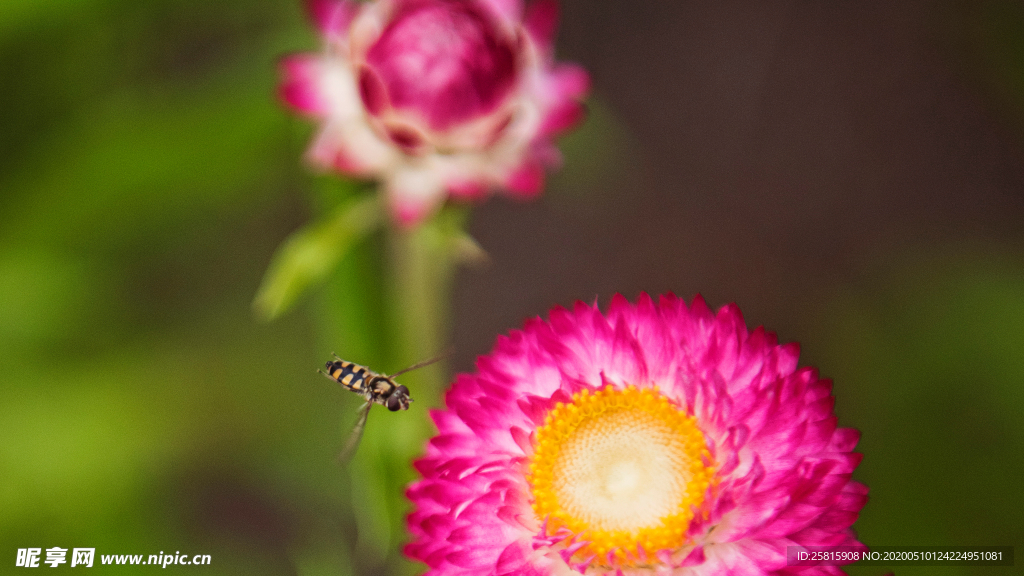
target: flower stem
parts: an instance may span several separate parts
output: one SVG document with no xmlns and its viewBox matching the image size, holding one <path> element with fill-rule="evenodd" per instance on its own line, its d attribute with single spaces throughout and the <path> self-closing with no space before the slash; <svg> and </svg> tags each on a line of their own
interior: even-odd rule
<svg viewBox="0 0 1024 576">
<path fill-rule="evenodd" d="M 403 521 L 409 507 L 404 495 L 405 486 L 415 477 L 411 461 L 423 453 L 425 443 L 433 431 L 427 409 L 440 406 L 445 374 L 444 364 L 439 362 L 401 375 L 397 380 L 409 388 L 414 402 L 407 413 L 391 413 L 376 408 L 371 414 L 362 446 L 352 464 L 353 488 L 353 506 L 360 536 L 355 553 L 365 559 L 376 558 L 386 572 L 397 575 L 414 575 L 421 567 L 405 560 L 399 551 L 406 540 Z M 387 345 L 386 363 L 378 369 L 392 373 L 435 356 L 445 348 L 449 326 L 451 289 L 457 262 L 467 239 L 463 229 L 468 213 L 465 209 L 447 208 L 429 221 L 411 230 L 390 226 L 385 228 L 383 274 L 384 307 L 381 327 L 385 330 Z"/>
<path fill-rule="evenodd" d="M 443 232 L 437 222 L 431 222 L 412 230 L 389 228 L 387 242 L 389 271 L 388 286 L 390 293 L 388 309 L 392 340 L 391 356 L 396 368 L 400 369 L 436 355 L 444 348 L 448 327 L 452 273 L 454 269 L 447 248 Z M 406 379 L 417 383 L 416 394 L 429 406 L 437 406 L 441 387 L 443 370 L 439 363 L 412 372 Z"/>
</svg>

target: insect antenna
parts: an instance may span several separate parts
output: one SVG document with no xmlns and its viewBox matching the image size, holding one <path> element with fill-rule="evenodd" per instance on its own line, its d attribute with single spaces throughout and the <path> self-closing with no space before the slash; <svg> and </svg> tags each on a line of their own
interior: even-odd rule
<svg viewBox="0 0 1024 576">
<path fill-rule="evenodd" d="M 422 361 L 404 369 L 387 376 L 389 379 L 414 370 L 428 366 L 451 356 L 454 352 L 454 348 L 450 347 L 440 354 L 427 360 Z"/>
</svg>

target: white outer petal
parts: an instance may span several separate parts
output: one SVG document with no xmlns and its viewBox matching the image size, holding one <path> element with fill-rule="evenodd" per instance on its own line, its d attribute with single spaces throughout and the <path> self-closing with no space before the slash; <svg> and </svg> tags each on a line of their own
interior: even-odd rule
<svg viewBox="0 0 1024 576">
<path fill-rule="evenodd" d="M 343 58 L 327 56 L 320 88 L 329 102 L 330 114 L 310 153 L 311 158 L 319 164 L 332 163 L 334 158 L 324 158 L 330 150 L 342 150 L 359 171 L 376 172 L 399 160 L 399 154 L 393 145 L 381 138 L 372 128 L 368 122 L 358 90 L 355 72 L 349 62 Z"/>
<path fill-rule="evenodd" d="M 386 174 L 386 189 L 389 203 L 397 215 L 404 221 L 414 221 L 438 207 L 446 196 L 445 182 L 442 178 L 442 166 L 429 157 L 413 163 L 405 162 L 398 163 Z"/>
</svg>

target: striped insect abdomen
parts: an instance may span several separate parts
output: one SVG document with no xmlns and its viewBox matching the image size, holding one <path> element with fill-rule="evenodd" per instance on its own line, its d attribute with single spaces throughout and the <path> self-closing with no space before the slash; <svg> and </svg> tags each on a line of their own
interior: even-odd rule
<svg viewBox="0 0 1024 576">
<path fill-rule="evenodd" d="M 337 381 L 346 388 L 354 392 L 363 393 L 367 378 L 373 374 L 366 367 L 346 361 L 335 361 L 329 362 L 327 367 L 329 376 Z"/>
</svg>

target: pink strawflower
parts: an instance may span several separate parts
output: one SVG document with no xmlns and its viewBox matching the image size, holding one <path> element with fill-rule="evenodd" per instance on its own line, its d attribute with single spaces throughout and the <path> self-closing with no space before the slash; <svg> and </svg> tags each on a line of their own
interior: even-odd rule
<svg viewBox="0 0 1024 576">
<path fill-rule="evenodd" d="M 734 304 L 712 313 L 699 296 L 690 307 L 671 294 L 655 303 L 645 294 L 635 306 L 616 295 L 607 314 L 579 302 L 572 311 L 554 308 L 549 321 L 530 320 L 523 330 L 499 339 L 495 351 L 478 359 L 476 375 L 460 375 L 445 398 L 447 409 L 431 412 L 439 431 L 415 466 L 423 476 L 407 490 L 415 509 L 407 520 L 414 539 L 405 549 L 407 556 L 427 563 L 430 576 L 568 575 L 573 574 L 688 575 L 843 574 L 837 566 L 787 566 L 786 546 L 859 546 L 851 528 L 867 498 L 867 488 L 850 478 L 862 456 L 851 452 L 860 437 L 856 430 L 836 427 L 830 383 L 811 368 L 797 368 L 798 346 L 777 344 L 776 337 L 760 328 L 750 332 Z"/>
<path fill-rule="evenodd" d="M 537 0 L 524 9 L 520 0 L 379 0 L 363 3 L 347 0 L 309 0 L 310 9 L 325 39 L 325 48 L 320 54 L 298 54 L 283 59 L 281 97 L 295 109 L 320 121 L 320 130 L 308 154 L 314 165 L 359 177 L 379 178 L 383 183 L 391 207 L 401 223 L 416 223 L 437 207 L 448 196 L 467 199 L 478 198 L 495 187 L 521 197 L 532 197 L 542 190 L 545 167 L 560 160 L 551 138 L 575 124 L 584 115 L 581 100 L 589 89 L 588 75 L 576 65 L 554 64 L 552 43 L 557 19 L 556 0 Z"/>
</svg>

